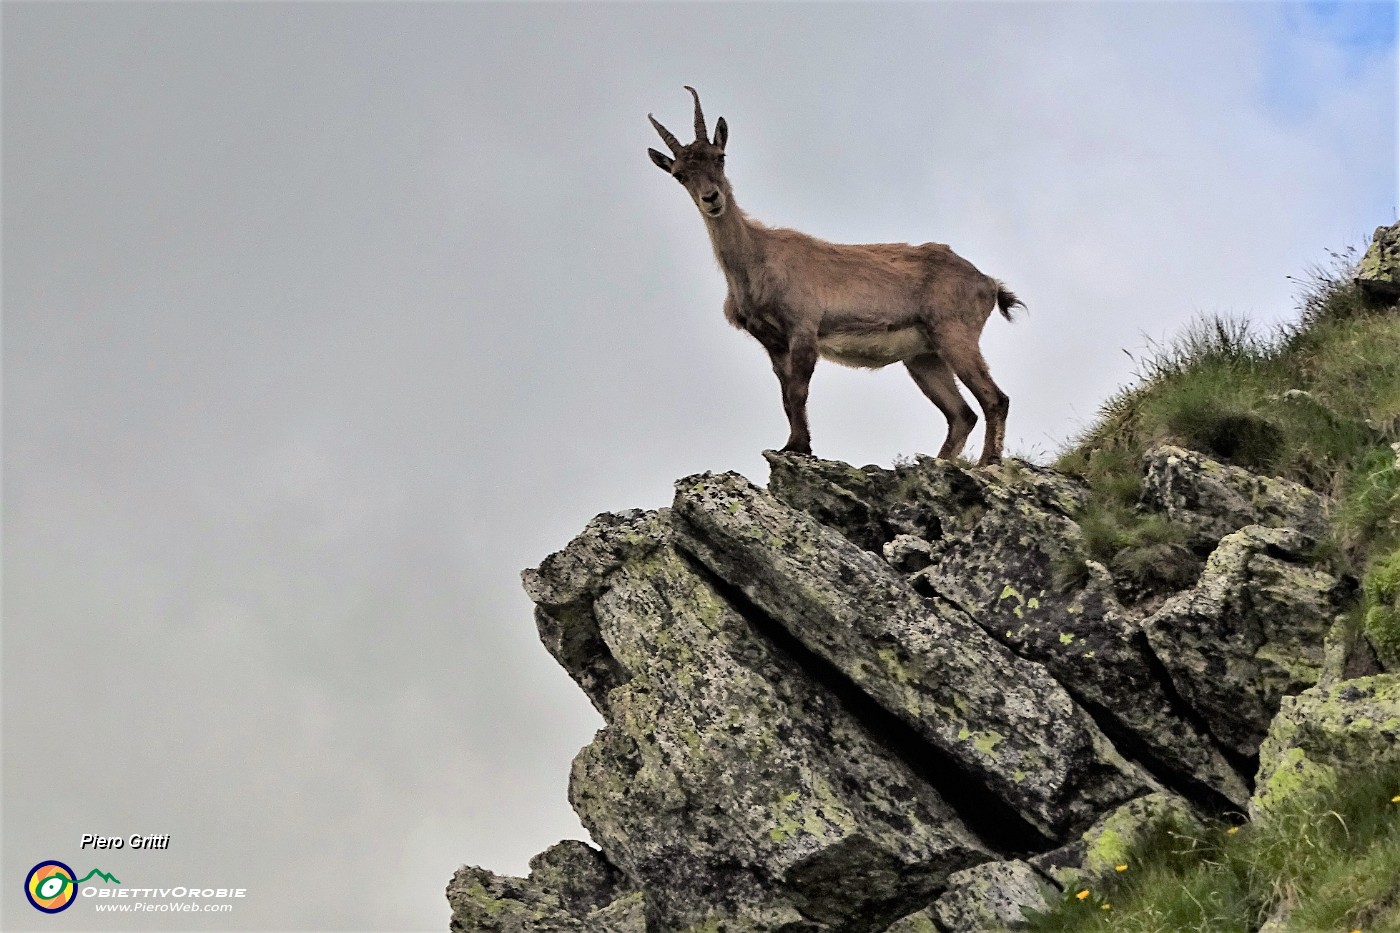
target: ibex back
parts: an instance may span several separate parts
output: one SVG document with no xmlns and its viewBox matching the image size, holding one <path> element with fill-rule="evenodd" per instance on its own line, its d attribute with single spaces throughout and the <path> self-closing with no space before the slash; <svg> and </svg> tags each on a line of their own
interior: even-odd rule
<svg viewBox="0 0 1400 933">
<path fill-rule="evenodd" d="M 767 351 L 780 384 L 790 431 L 784 450 L 811 454 L 806 406 L 809 383 L 818 355 L 847 366 L 877 368 L 901 361 L 924 394 L 941 410 L 948 422 L 948 435 L 937 456 L 944 459 L 960 454 L 978 418 L 956 387 L 959 378 L 975 396 L 987 419 L 981 465 L 1001 460 L 1009 401 L 991 377 L 979 346 L 981 332 L 994 307 L 1009 320 L 1011 307 L 1024 304 L 1004 286 L 940 243 L 837 245 L 788 229 L 770 228 L 746 216 L 736 205 L 724 168 L 727 123 L 719 118 L 711 141 L 696 90 L 687 86 L 694 99 L 695 141 L 685 146 L 652 116 L 648 117 L 673 155 L 649 149 L 650 159 L 684 186 L 704 217 L 716 257 L 729 285 L 724 310 L 730 323 L 754 336 Z"/>
</svg>

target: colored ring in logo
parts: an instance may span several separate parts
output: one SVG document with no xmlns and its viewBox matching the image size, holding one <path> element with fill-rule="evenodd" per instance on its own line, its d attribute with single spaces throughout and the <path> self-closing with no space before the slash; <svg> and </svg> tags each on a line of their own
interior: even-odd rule
<svg viewBox="0 0 1400 933">
<path fill-rule="evenodd" d="M 78 887 L 73 870 L 64 863 L 54 860 L 48 860 L 35 865 L 28 874 L 25 884 L 26 897 L 33 908 L 46 913 L 57 913 L 69 907 L 76 898 Z"/>
</svg>

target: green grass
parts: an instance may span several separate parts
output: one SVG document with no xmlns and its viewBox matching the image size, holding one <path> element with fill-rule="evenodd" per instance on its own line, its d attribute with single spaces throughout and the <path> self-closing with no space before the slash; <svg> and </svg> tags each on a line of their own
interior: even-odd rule
<svg viewBox="0 0 1400 933">
<path fill-rule="evenodd" d="M 1084 478 L 1091 492 L 1079 519 L 1087 556 L 1108 565 L 1121 594 L 1130 600 L 1191 585 L 1205 555 L 1191 552 L 1187 531 L 1139 505 L 1144 451 L 1161 443 L 1176 444 L 1255 471 L 1297 481 L 1331 498 L 1332 540 L 1323 543 L 1318 556 L 1362 582 L 1350 612 L 1390 670 L 1400 669 L 1400 306 L 1377 306 L 1352 283 L 1353 255 L 1334 254 L 1328 266 L 1311 269 L 1300 285 L 1297 321 L 1267 334 L 1236 318 L 1201 318 L 1170 344 L 1154 346 L 1139 362 L 1138 380 L 1106 403 L 1096 423 L 1059 458 L 1057 468 Z M 1141 933 L 1243 933 L 1254 931 L 1282 905 L 1288 908 L 1291 933 L 1362 930 L 1366 933 L 1400 933 L 1400 802 L 1400 767 L 1380 774 L 1358 776 L 1326 797 L 1293 798 L 1279 811 L 1234 831 L 1219 823 L 1201 831 L 1166 829 L 1140 846 L 1126 871 L 1080 898 L 1075 890 L 1031 927 L 1039 931 Z M 1070 586 L 1087 575 L 1087 566 L 1056 567 L 1061 583 Z"/>
<path fill-rule="evenodd" d="M 1264 818 L 1236 829 L 1217 822 L 1196 833 L 1178 828 L 1165 829 L 1142 843 L 1129 857 L 1126 869 L 1099 887 L 1071 889 L 1048 913 L 1032 918 L 1030 930 L 1060 933 L 1187 933 L 1252 933 L 1282 906 L 1289 913 L 1285 930 L 1294 933 L 1361 930 L 1365 933 L 1400 933 L 1400 803 L 1391 799 L 1400 793 L 1400 766 L 1354 777 L 1330 792 L 1287 800 Z"/>
<path fill-rule="evenodd" d="M 1127 598 L 1178 588 L 1199 569 L 1199 556 L 1187 553 L 1185 531 L 1138 507 L 1143 453 L 1152 446 L 1170 442 L 1258 472 L 1292 479 L 1333 498 L 1338 569 L 1361 575 L 1375 555 L 1400 545 L 1400 473 L 1391 444 L 1400 441 L 1400 308 L 1376 306 L 1352 282 L 1350 256 L 1337 254 L 1329 266 L 1314 268 L 1300 285 L 1298 321 L 1272 333 L 1261 333 L 1243 319 L 1201 318 L 1170 344 L 1153 346 L 1139 363 L 1138 381 L 1107 401 L 1094 425 L 1058 459 L 1057 467 L 1086 479 L 1092 493 L 1081 518 L 1087 555 L 1108 565 Z M 1075 568 L 1065 568 L 1062 576 L 1073 579 Z"/>
</svg>

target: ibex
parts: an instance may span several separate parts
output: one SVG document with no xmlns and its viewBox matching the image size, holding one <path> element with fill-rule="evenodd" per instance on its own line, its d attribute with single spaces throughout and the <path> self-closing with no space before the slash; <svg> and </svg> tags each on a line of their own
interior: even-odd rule
<svg viewBox="0 0 1400 933">
<path fill-rule="evenodd" d="M 768 352 L 780 385 L 790 432 L 783 450 L 811 454 L 806 406 L 809 384 L 818 356 L 849 366 L 876 369 L 902 361 L 917 385 L 948 419 L 948 435 L 937 456 L 946 459 L 960 454 L 978 418 L 959 393 L 955 376 L 971 390 L 987 419 L 981 465 L 1000 462 L 1009 400 L 992 379 L 979 347 L 980 335 L 995 305 L 1009 321 L 1012 307 L 1025 305 L 999 281 L 985 275 L 942 243 L 837 245 L 788 229 L 770 228 L 746 216 L 736 205 L 724 169 L 727 123 L 720 117 L 711 142 L 697 92 L 686 86 L 694 98 L 695 141 L 685 146 L 649 113 L 648 118 L 672 153 L 671 157 L 649 148 L 650 159 L 685 187 L 705 220 L 714 251 L 729 286 L 723 312 L 730 323 L 754 336 Z"/>
</svg>

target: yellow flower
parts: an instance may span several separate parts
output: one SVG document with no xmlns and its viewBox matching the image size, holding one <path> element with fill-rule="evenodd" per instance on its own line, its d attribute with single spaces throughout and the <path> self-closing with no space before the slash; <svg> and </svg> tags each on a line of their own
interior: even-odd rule
<svg viewBox="0 0 1400 933">
<path fill-rule="evenodd" d="M 1076 894 L 1077 899 L 1082 900 L 1088 897 L 1090 893 L 1088 889 L 1084 889 Z"/>
<path fill-rule="evenodd" d="M 1396 803 L 1400 803 L 1400 794 L 1398 794 L 1391 798 L 1391 802 Z"/>
<path fill-rule="evenodd" d="M 1115 866 L 1115 871 L 1120 872 L 1124 872 L 1128 870 L 1129 866 L 1126 864 L 1120 864 Z"/>
<path fill-rule="evenodd" d="M 1239 832 L 1239 826 L 1232 826 L 1226 830 L 1228 835 L 1233 835 Z"/>
<path fill-rule="evenodd" d="M 1101 910 L 1112 910 L 1111 904 L 1106 902 L 1101 906 Z"/>
</svg>

